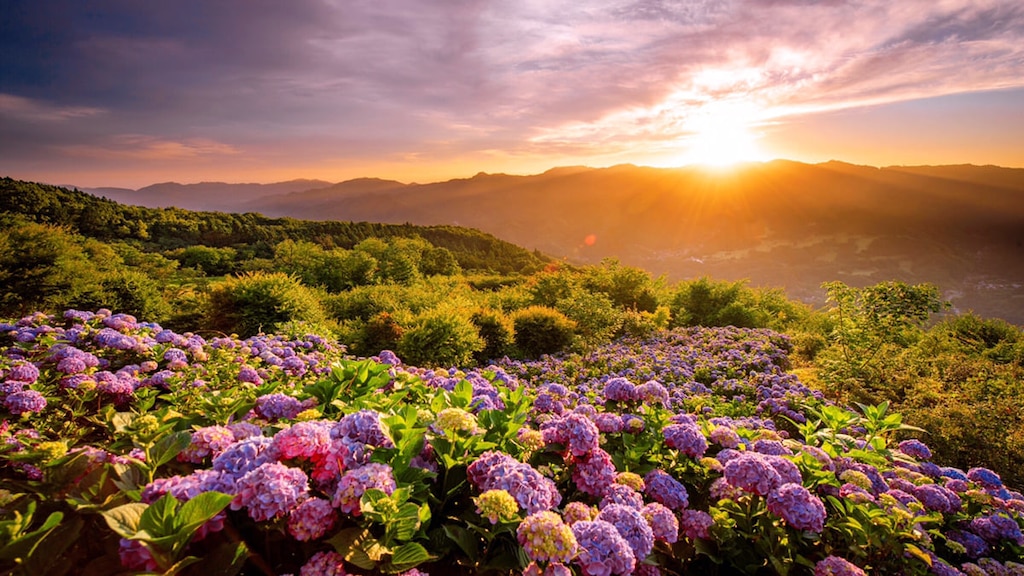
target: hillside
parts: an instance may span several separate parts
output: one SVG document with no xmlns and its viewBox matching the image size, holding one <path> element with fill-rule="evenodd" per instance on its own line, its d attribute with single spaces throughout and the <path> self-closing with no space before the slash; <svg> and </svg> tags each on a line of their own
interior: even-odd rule
<svg viewBox="0 0 1024 576">
<path fill-rule="evenodd" d="M 1024 199 L 1024 170 L 974 166 L 873 168 L 834 162 L 816 165 L 777 161 L 745 166 L 731 174 L 694 168 L 660 169 L 624 165 L 601 169 L 558 169 L 531 176 L 480 174 L 472 178 L 417 185 L 376 181 L 372 189 L 348 182 L 319 190 L 268 197 L 248 203 L 245 208 L 274 216 L 412 223 L 423 225 L 452 224 L 477 228 L 514 243 L 575 262 L 592 263 L 609 256 L 675 280 L 705 275 L 725 279 L 749 279 L 753 285 L 785 287 L 789 296 L 820 303 L 822 282 L 838 279 L 854 285 L 866 285 L 889 279 L 938 284 L 957 308 L 1024 323 Z"/>
<path fill-rule="evenodd" d="M 20 217 L 35 222 L 62 226 L 75 233 L 102 241 L 121 240 L 135 242 L 148 249 L 162 250 L 199 245 L 214 247 L 242 247 L 258 255 L 269 254 L 274 244 L 288 239 L 313 241 L 330 246 L 349 248 L 368 238 L 421 237 L 435 246 L 450 250 L 464 270 L 479 269 L 505 273 L 536 270 L 544 265 L 546 259 L 540 255 L 476 230 L 449 225 L 427 226 L 330 221 L 304 221 L 291 218 L 269 218 L 253 213 L 196 212 L 175 208 L 149 208 L 125 205 L 76 190 L 2 178 L 0 182 L 0 214 Z"/>
</svg>

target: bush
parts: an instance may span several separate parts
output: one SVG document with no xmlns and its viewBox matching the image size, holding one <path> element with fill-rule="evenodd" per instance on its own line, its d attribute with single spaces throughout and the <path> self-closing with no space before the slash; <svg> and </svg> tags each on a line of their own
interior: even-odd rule
<svg viewBox="0 0 1024 576">
<path fill-rule="evenodd" d="M 231 278 L 214 286 L 210 296 L 207 318 L 210 328 L 227 333 L 236 333 L 244 338 L 263 332 L 274 332 L 280 324 L 292 321 L 320 323 L 326 319 L 319 301 L 311 290 L 305 287 L 294 277 L 281 273 L 266 274 L 257 272 Z"/>
<path fill-rule="evenodd" d="M 120 270 L 102 275 L 97 291 L 73 303 L 75 307 L 87 310 L 105 308 L 119 311 L 161 323 L 170 316 L 171 308 L 164 299 L 157 282 L 141 272 L 129 270 Z"/>
<path fill-rule="evenodd" d="M 552 354 L 566 350 L 573 342 L 575 335 L 575 323 L 556 310 L 540 306 L 532 306 L 513 313 L 514 340 L 520 354 L 530 358 L 538 357 L 544 354 Z"/>
<path fill-rule="evenodd" d="M 453 311 L 439 309 L 428 312 L 421 316 L 413 327 L 404 333 L 398 346 L 399 355 L 406 363 L 419 366 L 465 366 L 471 364 L 474 353 L 480 351 L 485 346 L 474 325 L 465 317 Z"/>
<path fill-rule="evenodd" d="M 366 356 L 376 355 L 383 350 L 395 350 L 403 336 L 405 330 L 393 316 L 386 312 L 381 312 L 370 319 L 359 332 L 355 350 L 360 354 Z"/>
<path fill-rule="evenodd" d="M 481 364 L 490 360 L 497 359 L 507 355 L 511 350 L 514 332 L 511 320 L 501 312 L 490 309 L 481 309 L 470 316 L 470 321 L 476 326 L 478 333 L 484 342 L 483 348 L 473 356 Z"/>
</svg>

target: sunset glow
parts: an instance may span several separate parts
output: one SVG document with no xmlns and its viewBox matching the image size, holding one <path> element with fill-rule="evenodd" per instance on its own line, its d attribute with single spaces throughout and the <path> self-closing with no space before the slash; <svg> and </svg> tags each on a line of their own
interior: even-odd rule
<svg viewBox="0 0 1024 576">
<path fill-rule="evenodd" d="M 1024 8 L 1010 0 L 932 2 L 928 0 L 811 3 L 610 1 L 600 2 L 444 3 L 425 13 L 418 3 L 405 0 L 384 4 L 307 0 L 257 9 L 240 0 L 209 3 L 183 0 L 171 14 L 153 3 L 135 3 L 110 10 L 67 0 L 45 4 L 16 0 L 5 7 L 0 46 L 0 175 L 66 184 L 137 187 L 161 181 L 269 182 L 301 177 L 334 181 L 369 176 L 421 182 L 469 176 L 478 172 L 537 173 L 557 165 L 720 165 L 781 157 L 811 162 L 835 159 L 868 165 L 972 163 L 1024 167 Z"/>
</svg>

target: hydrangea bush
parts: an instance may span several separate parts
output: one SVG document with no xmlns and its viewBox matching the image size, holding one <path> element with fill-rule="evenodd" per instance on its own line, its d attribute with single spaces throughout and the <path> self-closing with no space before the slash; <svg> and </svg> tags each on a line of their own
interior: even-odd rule
<svg viewBox="0 0 1024 576">
<path fill-rule="evenodd" d="M 690 328 L 596 348 L 584 356 L 546 356 L 535 362 L 506 361 L 472 370 L 418 368 L 385 350 L 374 358 L 354 358 L 326 337 L 182 335 L 121 313 L 68 311 L 61 318 L 38 314 L 0 325 L 0 401 L 1 407 L 0 569 L 14 573 L 103 574 L 135 571 L 206 574 L 680 574 L 1024 574 L 1024 498 L 986 467 L 958 470 L 933 461 L 930 449 L 885 406 L 834 406 L 788 371 L 786 337 L 764 330 Z"/>
</svg>

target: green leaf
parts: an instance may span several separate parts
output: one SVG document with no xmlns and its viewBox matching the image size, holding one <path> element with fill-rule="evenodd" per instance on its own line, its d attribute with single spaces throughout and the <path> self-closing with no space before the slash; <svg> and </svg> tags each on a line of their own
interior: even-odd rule
<svg viewBox="0 0 1024 576">
<path fill-rule="evenodd" d="M 410 542 L 400 546 L 394 550 L 391 561 L 392 566 L 399 571 L 410 569 L 421 563 L 430 560 L 432 557 L 421 544 L 414 542 Z"/>
<path fill-rule="evenodd" d="M 113 509 L 101 512 L 109 527 L 120 536 L 124 538 L 130 538 L 136 534 L 139 530 L 143 513 L 148 509 L 147 505 L 140 503 L 131 503 L 117 507 Z"/>
<path fill-rule="evenodd" d="M 155 538 L 173 535 L 176 531 L 175 515 L 178 505 L 178 500 L 172 495 L 168 493 L 144 509 L 140 518 L 139 529 L 144 530 Z"/>
<path fill-rule="evenodd" d="M 444 532 L 448 539 L 455 543 L 469 559 L 475 563 L 478 557 L 478 542 L 467 529 L 461 526 L 447 524 L 442 527 Z"/>
<path fill-rule="evenodd" d="M 233 576 L 240 572 L 249 556 L 250 552 L 244 541 L 228 542 L 218 547 L 203 558 L 199 567 L 202 574 L 215 574 L 219 576 Z"/>
<path fill-rule="evenodd" d="M 157 441 L 150 452 L 152 469 L 156 469 L 172 460 L 191 443 L 191 434 L 186 431 L 180 431 L 164 437 Z"/>
<path fill-rule="evenodd" d="M 177 514 L 178 523 L 184 529 L 193 526 L 197 528 L 212 518 L 230 504 L 234 497 L 231 495 L 213 491 L 201 493 L 184 503 Z"/>
</svg>

